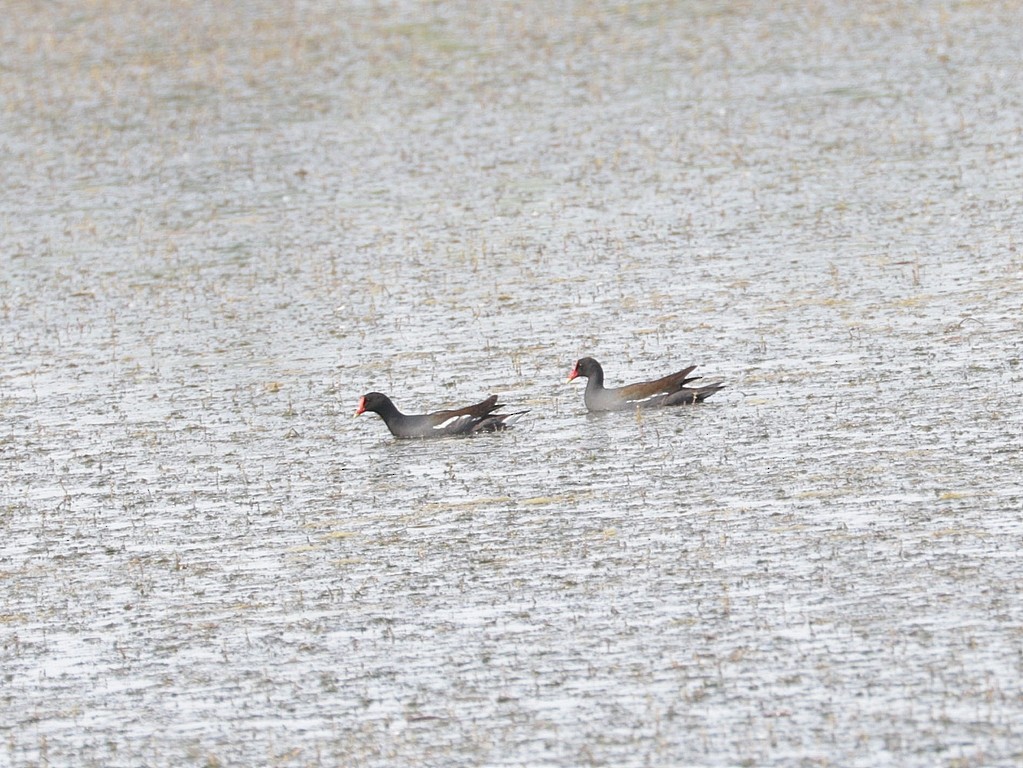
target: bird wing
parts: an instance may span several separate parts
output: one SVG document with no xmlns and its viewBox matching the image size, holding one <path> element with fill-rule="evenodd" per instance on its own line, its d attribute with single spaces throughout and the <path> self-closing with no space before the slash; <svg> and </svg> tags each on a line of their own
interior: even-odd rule
<svg viewBox="0 0 1023 768">
<path fill-rule="evenodd" d="M 653 381 L 637 383 L 623 386 L 613 390 L 617 395 L 628 402 L 637 402 L 647 400 L 656 396 L 671 393 L 679 390 L 687 383 L 695 380 L 701 377 L 688 377 L 697 366 L 693 365 L 686 368 Z"/>
<path fill-rule="evenodd" d="M 459 409 L 442 410 L 427 415 L 427 421 L 432 429 L 444 434 L 457 434 L 471 430 L 474 424 L 501 406 L 497 404 L 498 395 L 493 395 L 478 403 Z"/>
</svg>

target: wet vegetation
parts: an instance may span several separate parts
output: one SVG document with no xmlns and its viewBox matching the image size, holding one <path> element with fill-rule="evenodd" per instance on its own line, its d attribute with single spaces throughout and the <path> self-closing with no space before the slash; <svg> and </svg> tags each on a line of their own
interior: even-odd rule
<svg viewBox="0 0 1023 768">
<path fill-rule="evenodd" d="M 1023 312 L 1023 17 L 1018 3 L 517 3 L 119 3 L 17 4 L 0 31 L 0 260 L 0 668 L 1 763 L 32 765 L 699 765 L 988 766 L 1023 762 L 1023 458 Z M 575 359 L 592 353 L 623 383 L 689 366 L 729 386 L 699 407 L 587 416 L 579 383 L 564 382 Z M 436 441 L 393 441 L 378 420 L 350 418 L 360 394 L 375 390 L 394 394 L 413 413 L 477 401 L 491 393 L 529 415 L 510 433 Z"/>
</svg>

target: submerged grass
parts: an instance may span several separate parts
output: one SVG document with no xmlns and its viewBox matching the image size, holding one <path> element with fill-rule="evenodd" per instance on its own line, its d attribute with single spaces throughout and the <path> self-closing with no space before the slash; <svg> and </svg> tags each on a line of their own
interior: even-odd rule
<svg viewBox="0 0 1023 768">
<path fill-rule="evenodd" d="M 974 121 L 962 116 L 1022 114 L 1014 4 L 772 10 L 671 3 L 430 7 L 286 7 L 255 1 L 220 9 L 194 4 L 21 9 L 5 28 L 0 87 L 9 109 L 0 248 L 13 256 L 0 273 L 0 455 L 0 636 L 10 734 L 1 748 L 8 764 L 73 763 L 479 764 L 1011 764 L 1018 756 L 1021 544 L 1019 290 L 1017 129 L 1009 117 Z M 729 387 L 702 407 L 591 419 L 564 376 L 583 353 L 611 360 L 621 382 L 691 363 Z M 376 389 L 431 408 L 496 394 L 531 413 L 513 433 L 429 444 L 393 442 L 380 424 L 349 419 L 359 394 Z"/>
</svg>

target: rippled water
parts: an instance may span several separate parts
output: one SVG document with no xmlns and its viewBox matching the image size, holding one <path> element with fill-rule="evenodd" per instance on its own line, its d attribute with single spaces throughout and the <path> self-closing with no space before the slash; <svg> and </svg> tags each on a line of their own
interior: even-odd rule
<svg viewBox="0 0 1023 768">
<path fill-rule="evenodd" d="M 495 4 L 172 4 L 18 4 L 1 33 L 0 356 L 0 714 L 3 763 L 29 765 L 1014 765 L 1023 761 L 1023 461 L 1020 456 L 1023 324 L 1023 13 L 1018 2 L 915 4 Z M 693 363 L 729 387 L 698 408 L 588 417 L 579 383 L 564 380 L 583 353 L 603 361 L 610 384 L 654 377 Z M 375 388 L 411 412 L 473 402 L 492 392 L 531 414 L 507 434 L 426 443 L 393 441 L 375 415 L 351 419 L 359 395 Z"/>
</svg>

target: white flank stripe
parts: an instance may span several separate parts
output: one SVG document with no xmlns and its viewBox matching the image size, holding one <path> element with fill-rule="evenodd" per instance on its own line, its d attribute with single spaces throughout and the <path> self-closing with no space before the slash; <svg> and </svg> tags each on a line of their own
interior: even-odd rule
<svg viewBox="0 0 1023 768">
<path fill-rule="evenodd" d="M 463 421 L 472 418 L 469 416 L 464 415 L 460 416 L 453 416 L 437 425 L 432 428 L 438 430 L 445 430 L 458 424 Z"/>
</svg>

